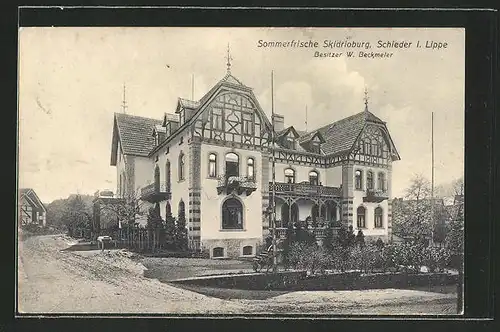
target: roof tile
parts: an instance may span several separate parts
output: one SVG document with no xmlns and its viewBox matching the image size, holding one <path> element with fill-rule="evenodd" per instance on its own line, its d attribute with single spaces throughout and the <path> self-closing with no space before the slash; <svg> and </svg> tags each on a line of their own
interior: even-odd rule
<svg viewBox="0 0 500 332">
<path fill-rule="evenodd" d="M 154 139 L 151 134 L 156 125 L 161 125 L 162 121 L 160 120 L 137 116 L 120 113 L 115 113 L 115 117 L 121 143 L 124 154 L 143 156 L 148 156 L 149 152 L 154 148 Z"/>
</svg>

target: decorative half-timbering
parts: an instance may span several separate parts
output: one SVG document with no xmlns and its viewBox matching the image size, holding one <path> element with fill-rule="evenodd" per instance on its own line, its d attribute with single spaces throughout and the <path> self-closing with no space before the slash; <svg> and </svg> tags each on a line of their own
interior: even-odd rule
<svg viewBox="0 0 500 332">
<path fill-rule="evenodd" d="M 361 134 L 350 153 L 350 159 L 358 162 L 362 162 L 374 165 L 383 166 L 388 166 L 392 160 L 392 149 L 390 141 L 386 134 L 383 130 L 381 126 L 372 124 L 367 124 L 361 133 Z"/>
<path fill-rule="evenodd" d="M 262 147 L 267 146 L 269 142 L 270 134 L 254 101 L 246 95 L 234 92 L 221 93 L 204 109 L 203 114 L 194 122 L 194 136 L 200 137 L 212 142 L 227 143 L 225 142 L 237 143 L 242 145 Z"/>
</svg>

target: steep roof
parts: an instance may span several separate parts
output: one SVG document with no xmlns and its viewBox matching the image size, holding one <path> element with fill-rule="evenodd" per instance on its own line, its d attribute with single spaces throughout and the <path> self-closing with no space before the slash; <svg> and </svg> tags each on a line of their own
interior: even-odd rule
<svg viewBox="0 0 500 332">
<path fill-rule="evenodd" d="M 370 122 L 385 125 L 385 123 L 369 111 L 364 111 L 340 120 L 320 128 L 317 130 L 321 133 L 325 140 L 325 142 L 322 146 L 322 150 L 327 154 L 335 154 L 347 151 L 351 149 L 367 122 Z"/>
<path fill-rule="evenodd" d="M 123 153 L 126 155 L 142 156 L 147 157 L 149 153 L 154 147 L 154 139 L 151 134 L 156 125 L 160 125 L 161 127 L 162 121 L 161 120 L 132 115 L 120 113 L 115 113 L 111 161 L 111 165 L 116 165 L 117 144 L 120 140 Z"/>
<path fill-rule="evenodd" d="M 33 206 L 44 211 L 46 211 L 46 209 L 43 203 L 32 188 L 20 188 L 19 191 L 20 198 L 24 197 L 23 196 L 27 198 L 27 200 L 33 204 Z"/>
</svg>

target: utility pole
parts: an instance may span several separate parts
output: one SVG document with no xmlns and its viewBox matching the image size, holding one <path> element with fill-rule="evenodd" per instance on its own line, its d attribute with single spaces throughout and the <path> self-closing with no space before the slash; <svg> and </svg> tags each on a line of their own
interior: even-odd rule
<svg viewBox="0 0 500 332">
<path fill-rule="evenodd" d="M 430 244 L 433 245 L 434 243 L 433 237 L 434 235 L 434 133 L 434 129 L 433 131 L 434 125 L 433 126 L 434 120 L 434 114 L 432 111 L 431 116 L 431 233 Z"/>
<path fill-rule="evenodd" d="M 272 235 L 273 261 L 273 273 L 277 273 L 277 266 L 276 231 L 276 215 L 275 192 L 275 186 L 276 182 L 275 175 L 275 145 L 274 147 L 275 142 L 274 109 L 274 87 L 273 70 L 271 73 L 271 105 L 272 117 L 271 115 L 272 123 L 272 136 L 271 140 L 272 156 L 272 190 L 271 194 L 272 200 L 271 199 L 272 205 L 272 213 L 271 217 Z"/>
</svg>

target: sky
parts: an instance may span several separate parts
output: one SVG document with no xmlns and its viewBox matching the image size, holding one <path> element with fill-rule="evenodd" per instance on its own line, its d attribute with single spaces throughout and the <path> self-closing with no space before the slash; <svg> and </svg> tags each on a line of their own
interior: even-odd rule
<svg viewBox="0 0 500 332">
<path fill-rule="evenodd" d="M 121 111 L 124 83 L 126 87 L 127 113 L 161 119 L 165 112 L 174 113 L 178 97 L 192 98 L 192 77 L 194 77 L 194 99 L 199 99 L 225 75 L 228 43 L 230 48 L 232 74 L 253 90 L 260 104 L 269 117 L 271 112 L 271 71 L 274 72 L 274 111 L 284 116 L 285 125 L 305 131 L 307 107 L 307 130 L 313 129 L 357 113 L 364 109 L 364 89 L 368 92 L 368 107 L 371 112 L 386 122 L 402 160 L 393 163 L 392 196 L 401 197 L 415 174 L 431 178 L 431 113 L 434 112 L 435 185 L 448 183 L 464 175 L 464 114 L 465 38 L 463 29 L 317 28 L 87 28 L 36 28 L 19 29 L 19 150 L 18 159 L 19 187 L 32 187 L 44 203 L 76 193 L 92 194 L 97 190 L 107 189 L 116 190 L 116 170 L 110 164 L 113 113 Z M 388 51 L 394 54 L 389 58 L 349 58 L 345 56 L 346 49 L 326 49 L 321 47 L 324 40 L 371 42 L 372 49 L 354 48 L 355 52 Z M 320 48 L 258 48 L 259 41 L 313 40 L 319 43 Z M 376 48 L 378 40 L 412 42 L 413 48 L 381 49 Z M 314 57 L 315 52 L 344 52 L 339 58 Z M 447 43 L 447 47 L 439 49 L 424 48 L 426 41 Z M 415 47 L 417 40 L 422 44 L 420 48 Z"/>
</svg>

